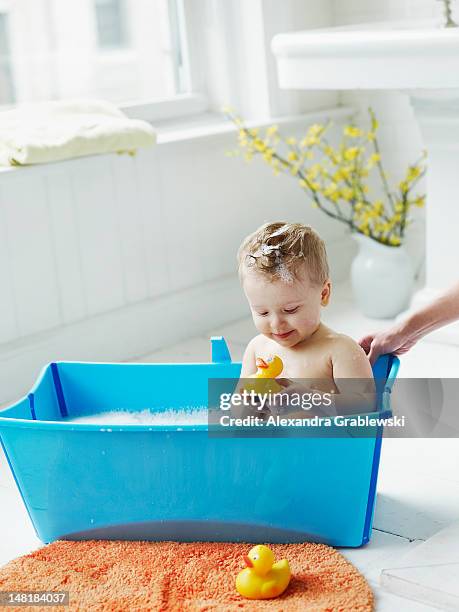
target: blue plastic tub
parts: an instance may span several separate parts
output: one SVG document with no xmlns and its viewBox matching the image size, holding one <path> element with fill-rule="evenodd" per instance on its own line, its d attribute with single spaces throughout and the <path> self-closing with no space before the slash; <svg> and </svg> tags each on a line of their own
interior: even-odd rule
<svg viewBox="0 0 459 612">
<path fill-rule="evenodd" d="M 167 407 L 201 407 L 207 404 L 208 378 L 238 378 L 241 364 L 231 362 L 224 338 L 212 338 L 212 364 L 160 364 L 50 363 L 44 370 L 29 395 L 0 412 L 0 439 L 14 477 L 38 536 L 45 543 L 60 539 L 144 539 L 148 540 L 284 542 L 315 541 L 337 546 L 360 546 L 370 539 L 382 434 L 380 427 L 371 438 L 331 438 L 297 437 L 276 438 L 210 437 L 206 426 L 170 426 L 77 424 L 62 421 L 67 417 L 77 417 L 92 409 L 98 411 L 160 409 Z M 388 410 L 390 392 L 398 367 L 398 358 L 384 355 L 376 363 L 375 376 L 384 381 L 379 390 L 380 405 Z"/>
</svg>

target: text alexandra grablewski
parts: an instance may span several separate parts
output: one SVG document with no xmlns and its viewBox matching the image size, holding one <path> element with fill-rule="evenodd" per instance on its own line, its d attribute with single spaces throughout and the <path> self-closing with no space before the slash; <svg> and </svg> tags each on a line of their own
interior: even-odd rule
<svg viewBox="0 0 459 612">
<path fill-rule="evenodd" d="M 240 418 L 232 417 L 226 414 L 219 418 L 219 425 L 223 427 L 300 427 L 313 428 L 332 427 L 355 428 L 372 428 L 376 427 L 405 428 L 405 417 L 388 416 L 384 417 L 372 417 L 368 415 L 359 415 L 352 417 L 342 415 L 333 417 L 323 417 L 315 416 L 308 418 L 287 418 L 279 416 L 269 416 L 266 421 L 263 418 L 251 415 Z"/>
<path fill-rule="evenodd" d="M 327 393 L 312 392 L 302 393 L 273 393 L 269 392 L 265 393 L 259 393 L 252 390 L 244 390 L 239 393 L 220 393 L 220 409 L 225 411 L 229 410 L 233 407 L 241 407 L 253 408 L 261 412 L 266 407 L 280 407 L 284 406 L 293 407 L 298 407 L 304 410 L 311 410 L 312 408 L 329 407 L 333 405 L 333 393 Z"/>
</svg>

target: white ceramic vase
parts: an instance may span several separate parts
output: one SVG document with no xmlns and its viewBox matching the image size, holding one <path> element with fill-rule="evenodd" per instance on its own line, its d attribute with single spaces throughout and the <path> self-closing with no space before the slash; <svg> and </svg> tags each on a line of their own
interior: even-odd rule
<svg viewBox="0 0 459 612">
<path fill-rule="evenodd" d="M 410 259 L 404 247 L 391 247 L 383 245 L 366 236 L 357 233 L 352 235 L 358 244 L 359 250 L 351 266 L 351 281 L 355 298 L 363 314 L 371 318 L 391 318 L 408 308 L 414 285 L 414 273 Z"/>
</svg>

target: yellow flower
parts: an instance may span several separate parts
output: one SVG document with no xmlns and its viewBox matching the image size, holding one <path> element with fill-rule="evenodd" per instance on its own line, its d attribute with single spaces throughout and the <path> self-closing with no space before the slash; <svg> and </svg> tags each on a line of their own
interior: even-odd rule
<svg viewBox="0 0 459 612">
<path fill-rule="evenodd" d="M 407 179 L 405 179 L 409 182 L 413 182 L 421 173 L 421 169 L 419 167 L 415 166 L 411 166 L 408 171 L 407 174 Z"/>
<path fill-rule="evenodd" d="M 377 218 L 378 216 L 377 212 L 372 208 L 370 208 L 367 213 L 369 218 L 372 219 Z"/>
<path fill-rule="evenodd" d="M 266 135 L 269 137 L 276 135 L 278 131 L 278 125 L 272 125 L 266 129 Z"/>
<path fill-rule="evenodd" d="M 421 195 L 423 196 L 418 196 L 414 201 L 415 206 L 419 207 L 423 207 L 425 204 L 425 195 Z"/>
<path fill-rule="evenodd" d="M 253 144 L 256 150 L 260 152 L 264 152 L 267 148 L 267 144 L 262 140 L 260 138 L 256 138 Z"/>
<path fill-rule="evenodd" d="M 342 166 L 339 171 L 345 180 L 349 179 L 351 176 L 353 168 L 351 166 L 345 165 L 347 166 Z"/>
<path fill-rule="evenodd" d="M 399 184 L 400 191 L 404 194 L 406 194 L 408 191 L 409 190 L 409 186 L 407 182 L 405 181 L 401 181 Z"/>
<path fill-rule="evenodd" d="M 324 129 L 324 126 L 320 124 L 313 124 L 308 130 L 308 132 L 307 132 L 309 136 L 320 136 Z"/>
<path fill-rule="evenodd" d="M 359 147 L 351 147 L 344 150 L 344 157 L 347 161 L 351 161 L 353 160 L 359 155 L 360 151 Z"/>
<path fill-rule="evenodd" d="M 349 125 L 344 128 L 344 134 L 347 136 L 354 138 L 360 137 L 362 136 L 362 132 L 358 127 L 350 125 Z"/>
<path fill-rule="evenodd" d="M 307 177 L 308 181 L 313 180 L 318 176 L 320 171 L 321 171 L 321 167 L 320 164 L 313 164 L 307 172 L 306 175 L 306 179 Z"/>
<path fill-rule="evenodd" d="M 323 190 L 323 195 L 326 197 L 330 197 L 334 195 L 338 195 L 339 196 L 340 195 L 336 193 L 338 188 L 337 187 L 336 183 L 332 182 Z"/>
<path fill-rule="evenodd" d="M 263 156 L 263 157 L 268 163 L 271 162 L 274 152 L 274 151 L 272 148 L 268 148 L 264 151 Z"/>
<path fill-rule="evenodd" d="M 379 153 L 373 153 L 369 158 L 366 166 L 369 170 L 374 167 L 375 164 L 380 161 L 381 157 Z"/>
<path fill-rule="evenodd" d="M 341 196 L 344 200 L 349 201 L 353 199 L 354 197 L 354 192 L 351 188 L 347 187 L 343 187 L 341 190 Z"/>
<path fill-rule="evenodd" d="M 341 156 L 330 146 L 326 145 L 322 147 L 322 150 L 326 155 L 333 165 L 339 165 L 339 164 L 342 160 Z"/>
<path fill-rule="evenodd" d="M 300 147 L 307 147 L 312 146 L 319 143 L 320 141 L 318 137 L 316 136 L 306 136 L 300 143 Z"/>
<path fill-rule="evenodd" d="M 345 137 L 336 148 L 321 139 L 328 125 L 315 124 L 310 126 L 300 143 L 293 137 L 286 138 L 280 134 L 278 125 L 272 125 L 264 129 L 248 128 L 232 112 L 229 118 L 238 126 L 239 151 L 226 153 L 231 156 L 241 152 L 248 162 L 259 153 L 276 175 L 285 172 L 296 178 L 300 187 L 312 196 L 313 206 L 321 209 L 326 197 L 329 202 L 349 204 L 343 207 L 341 220 L 384 244 L 398 246 L 403 242 L 400 237 L 401 223 L 410 223 L 407 214 L 411 206 L 425 206 L 425 196 L 421 195 L 409 197 L 414 185 L 425 170 L 423 162 L 408 167 L 404 178 L 399 184 L 392 215 L 383 198 L 370 202 L 368 179 L 371 169 L 382 160 L 376 145 L 370 147 L 371 142 L 376 140 L 377 122 L 371 108 L 371 129 L 365 132 L 355 125 L 348 125 L 343 128 Z M 316 155 L 317 149 L 321 153 L 320 160 Z M 391 188 L 384 184 L 386 190 Z M 382 177 L 387 180 L 385 173 Z"/>
<path fill-rule="evenodd" d="M 376 132 L 379 126 L 379 124 L 373 112 L 373 111 L 370 110 L 371 118 L 371 123 L 372 131 L 375 132 Z"/>
</svg>

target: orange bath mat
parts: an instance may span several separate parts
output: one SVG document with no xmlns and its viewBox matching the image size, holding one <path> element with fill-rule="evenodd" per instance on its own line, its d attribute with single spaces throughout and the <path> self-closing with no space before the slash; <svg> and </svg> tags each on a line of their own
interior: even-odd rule
<svg viewBox="0 0 459 612">
<path fill-rule="evenodd" d="M 0 591 L 36 590 L 69 591 L 70 605 L 66 607 L 20 607 L 33 612 L 38 610 L 105 611 L 202 612 L 206 611 L 231 612 L 238 610 L 271 610 L 276 612 L 337 611 L 367 612 L 373 610 L 373 596 L 370 587 L 362 576 L 339 552 L 328 546 L 312 543 L 272 545 L 277 559 L 285 558 L 289 560 L 293 577 L 285 593 L 277 599 L 261 601 L 248 601 L 239 596 L 234 586 L 236 574 L 244 567 L 243 556 L 250 548 L 251 544 L 103 541 L 57 541 L 30 554 L 12 561 L 0 569 Z"/>
</svg>

